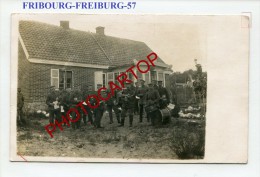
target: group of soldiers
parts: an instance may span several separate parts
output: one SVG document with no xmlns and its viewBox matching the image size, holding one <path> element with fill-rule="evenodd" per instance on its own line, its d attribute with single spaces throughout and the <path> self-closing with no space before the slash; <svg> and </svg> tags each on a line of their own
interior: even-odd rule
<svg viewBox="0 0 260 177">
<path fill-rule="evenodd" d="M 84 101 L 89 95 L 97 95 L 97 91 L 94 91 L 93 86 L 89 85 L 81 88 L 76 86 L 74 89 L 68 88 L 64 90 L 56 90 L 54 86 L 50 86 L 50 91 L 47 96 L 46 103 L 48 107 L 49 117 L 49 122 L 54 124 L 56 119 L 58 122 L 62 122 L 62 117 L 67 117 L 67 113 L 71 108 L 76 109 L 80 115 L 80 119 L 71 123 L 73 129 L 80 129 L 82 120 L 84 125 L 92 125 L 97 128 L 103 128 L 101 125 L 101 120 L 105 111 L 109 113 L 110 124 L 114 123 L 113 118 L 113 112 L 114 112 L 118 123 L 121 128 L 125 125 L 125 120 L 128 114 L 129 120 L 129 126 L 132 127 L 133 125 L 134 114 L 139 114 L 139 123 L 143 122 L 144 115 L 146 115 L 147 121 L 154 125 L 160 124 L 162 118 L 159 109 L 164 109 L 170 102 L 170 98 L 167 90 L 163 86 L 162 81 L 153 81 L 146 86 L 144 80 L 140 79 L 135 84 L 131 83 L 126 83 L 124 89 L 115 91 L 114 95 L 106 101 L 100 101 L 99 106 L 94 109 L 89 107 Z M 22 110 L 24 99 L 21 93 L 21 89 L 18 89 L 18 115 L 22 115 Z M 75 111 L 71 111 L 69 115 L 72 121 L 79 118 Z M 101 93 L 103 98 L 106 98 L 110 91 L 109 89 Z M 92 106 L 95 106 L 96 100 L 92 98 L 89 101 Z M 86 111 L 85 113 L 82 108 L 77 105 L 83 102 L 82 105 Z"/>
</svg>

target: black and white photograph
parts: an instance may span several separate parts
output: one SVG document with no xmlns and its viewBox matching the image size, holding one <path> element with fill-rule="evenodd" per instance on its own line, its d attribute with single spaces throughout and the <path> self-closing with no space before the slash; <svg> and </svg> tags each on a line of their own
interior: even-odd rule
<svg viewBox="0 0 260 177">
<path fill-rule="evenodd" d="M 240 57 L 247 57 L 248 38 L 248 32 L 247 28 L 236 29 L 240 25 L 247 25 L 247 19 L 240 16 L 232 16 L 153 15 L 80 15 L 45 14 L 13 14 L 12 36 L 13 56 L 12 95 L 12 117 L 11 128 L 12 132 L 11 145 L 13 154 L 11 160 L 18 161 L 55 161 L 78 162 L 146 162 L 151 163 L 194 162 L 203 162 L 209 160 L 213 153 L 206 153 L 208 146 L 211 150 L 214 143 L 206 144 L 207 133 L 221 127 L 207 126 L 208 119 L 213 120 L 222 113 L 225 106 L 225 95 L 214 102 L 219 93 L 213 89 L 219 90 L 217 73 L 221 76 L 221 68 L 227 65 L 214 65 L 214 55 L 219 50 L 214 47 L 220 44 L 218 36 L 225 38 L 230 33 L 239 38 L 242 47 L 238 46 L 230 51 L 242 48 Z M 247 106 L 232 116 L 240 115 L 247 119 Z M 228 87 L 228 83 L 237 82 L 231 78 L 221 77 L 227 81 L 223 87 Z M 230 31 L 226 31 L 224 27 L 226 23 L 231 25 Z M 242 75 L 241 82 L 247 82 L 247 75 Z M 246 156 L 242 154 L 239 162 L 245 162 Z M 247 100 L 247 93 L 241 96 L 240 100 Z M 224 52 L 217 56 L 226 56 Z M 247 144 L 241 146 L 246 150 Z M 240 71 L 246 71 L 246 66 Z M 247 58 L 242 61 L 247 63 Z M 246 138 L 246 133 L 242 136 Z"/>
</svg>

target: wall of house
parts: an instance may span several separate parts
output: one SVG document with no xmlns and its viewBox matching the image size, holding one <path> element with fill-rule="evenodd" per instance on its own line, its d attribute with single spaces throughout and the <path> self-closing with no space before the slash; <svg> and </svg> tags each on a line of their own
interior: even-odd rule
<svg viewBox="0 0 260 177">
<path fill-rule="evenodd" d="M 97 71 L 102 71 L 102 69 L 91 68 L 77 67 L 66 66 L 66 67 L 59 65 L 41 64 L 31 63 L 31 67 L 30 86 L 30 91 L 31 109 L 36 110 L 46 110 L 47 107 L 45 103 L 47 95 L 49 91 L 49 87 L 51 86 L 51 69 L 59 69 L 66 68 L 67 71 L 72 71 L 73 75 L 73 86 L 78 86 L 82 87 L 90 84 L 94 85 L 94 72 Z"/>
<path fill-rule="evenodd" d="M 18 87 L 22 89 L 22 93 L 24 96 L 25 100 L 25 104 L 28 104 L 26 103 L 30 102 L 30 81 L 29 83 L 30 75 L 30 68 L 31 66 L 28 60 L 27 59 L 20 42 L 19 41 L 18 48 Z"/>
<path fill-rule="evenodd" d="M 169 84 L 168 78 L 169 77 L 165 78 L 165 75 L 168 75 L 172 73 L 173 72 L 165 69 L 165 68 L 158 66 L 153 67 L 151 66 L 149 71 L 145 74 L 141 74 L 138 70 L 136 66 L 133 70 L 136 74 L 139 78 L 140 77 L 146 81 L 145 84 L 147 84 L 152 81 L 151 71 L 156 71 L 156 80 L 162 80 L 164 82 L 164 86 L 168 86 Z M 126 66 L 128 67 L 122 67 L 111 70 L 110 72 L 115 72 L 113 73 L 120 72 L 124 72 L 129 69 L 130 66 Z M 147 66 L 140 66 L 140 69 L 144 71 L 147 69 Z M 163 74 L 163 78 L 159 78 L 158 72 Z M 134 78 L 134 76 L 132 76 L 134 82 L 138 81 Z"/>
</svg>

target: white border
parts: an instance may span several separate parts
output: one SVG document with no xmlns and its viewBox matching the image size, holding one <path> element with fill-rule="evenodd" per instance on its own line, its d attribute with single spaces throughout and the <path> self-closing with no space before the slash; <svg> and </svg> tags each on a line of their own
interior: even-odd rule
<svg viewBox="0 0 260 177">
<path fill-rule="evenodd" d="M 10 101 L 9 97 L 10 93 L 10 66 L 13 62 L 10 62 L 10 21 L 11 13 L 17 12 L 28 13 L 28 12 L 45 13 L 51 11 L 41 11 L 37 10 L 31 11 L 23 11 L 21 8 L 21 1 L 9 1 L 1 2 L 1 27 L 1 40 L 0 81 L 1 121 L 0 126 L 1 138 L 0 149 L 1 153 L 0 172 L 0 176 L 6 177 L 9 176 L 50 176 L 94 176 L 130 176 L 147 176 L 151 177 L 160 176 L 199 176 L 203 177 L 214 176 L 240 177 L 244 176 L 259 177 L 260 173 L 259 169 L 260 155 L 259 153 L 260 149 L 259 145 L 260 141 L 259 125 L 260 109 L 259 90 L 260 72 L 259 68 L 260 64 L 259 46 L 259 21 L 260 23 L 259 1 L 181 1 L 164 2 L 154 1 L 150 2 L 146 1 L 138 1 L 137 8 L 133 13 L 155 13 L 196 14 L 237 14 L 243 12 L 252 12 L 252 17 L 251 39 L 250 44 L 251 48 L 250 53 L 250 100 L 249 139 L 249 159 L 247 165 L 241 165 L 231 164 L 227 165 L 215 164 L 208 165 L 202 164 L 166 164 L 162 165 L 148 164 L 100 164 L 92 163 L 88 164 L 80 163 L 18 163 L 9 161 L 9 133 Z M 88 11 L 88 13 L 118 13 L 118 11 L 109 10 L 107 11 Z M 69 12 L 67 11 L 55 11 L 55 13 L 60 12 Z M 75 13 L 83 13 L 83 11 L 78 11 Z M 125 11 L 120 13 L 130 13 Z"/>
</svg>

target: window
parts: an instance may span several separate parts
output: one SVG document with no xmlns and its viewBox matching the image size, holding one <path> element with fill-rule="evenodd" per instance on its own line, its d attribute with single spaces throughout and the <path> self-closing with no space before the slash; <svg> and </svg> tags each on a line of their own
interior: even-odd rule
<svg viewBox="0 0 260 177">
<path fill-rule="evenodd" d="M 107 75 L 107 83 L 112 82 L 110 81 L 114 82 L 114 73 L 112 72 L 108 72 Z"/>
<path fill-rule="evenodd" d="M 118 85 L 119 85 L 119 83 L 117 79 L 117 77 L 120 75 L 118 74 L 120 73 L 116 72 L 114 74 L 114 83 Z"/>
<path fill-rule="evenodd" d="M 149 70 L 146 74 L 145 72 L 145 80 L 144 78 L 145 82 L 145 83 L 149 83 L 150 81 L 150 74 Z"/>
<path fill-rule="evenodd" d="M 143 79 L 142 75 L 143 74 L 138 71 L 136 74 L 137 74 L 138 79 Z"/>
<path fill-rule="evenodd" d="M 69 71 L 57 69 L 51 69 L 51 86 L 55 86 L 56 89 L 62 88 L 64 89 L 68 88 L 72 88 L 72 71 Z"/>
<path fill-rule="evenodd" d="M 134 81 L 133 78 L 133 74 L 129 72 L 127 72 L 128 78 L 130 80 Z"/>
<path fill-rule="evenodd" d="M 158 81 L 164 81 L 164 79 L 163 72 L 158 72 Z"/>
<path fill-rule="evenodd" d="M 72 88 L 72 71 L 60 70 L 59 71 L 59 88 L 63 88 L 64 89 L 68 88 Z"/>
<path fill-rule="evenodd" d="M 107 84 L 106 79 L 106 74 L 104 72 L 102 75 L 102 81 L 103 87 L 106 87 Z"/>
<path fill-rule="evenodd" d="M 155 71 L 151 71 L 151 80 L 157 80 L 157 72 Z"/>
</svg>

